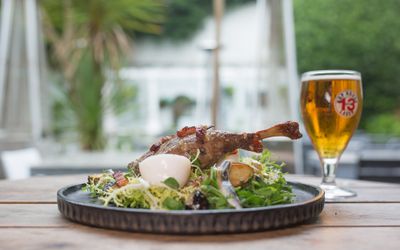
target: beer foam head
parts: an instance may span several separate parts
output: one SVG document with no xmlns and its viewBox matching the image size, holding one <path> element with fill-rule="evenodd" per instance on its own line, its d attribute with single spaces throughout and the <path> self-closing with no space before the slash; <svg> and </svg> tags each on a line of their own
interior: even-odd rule
<svg viewBox="0 0 400 250">
<path fill-rule="evenodd" d="M 357 80 L 361 81 L 361 76 L 359 72 L 347 70 L 322 70 L 318 71 L 310 71 L 303 74 L 301 78 L 301 81 L 306 81 L 325 80 Z"/>
</svg>

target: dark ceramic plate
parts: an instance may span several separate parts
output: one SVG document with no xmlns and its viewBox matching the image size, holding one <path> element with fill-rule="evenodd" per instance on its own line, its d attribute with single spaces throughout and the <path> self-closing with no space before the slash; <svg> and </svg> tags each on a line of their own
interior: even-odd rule
<svg viewBox="0 0 400 250">
<path fill-rule="evenodd" d="M 88 193 L 81 191 L 82 185 L 76 185 L 63 188 L 59 190 L 57 195 L 58 207 L 61 213 L 67 218 L 76 222 L 92 226 L 113 229 L 149 233 L 182 234 L 204 234 L 227 233 L 239 233 L 259 231 L 284 227 L 301 223 L 307 220 L 318 216 L 324 208 L 324 193 L 320 188 L 304 184 L 290 182 L 296 197 L 294 203 L 257 208 L 248 208 L 237 210 L 231 210 L 227 209 L 221 210 L 171 211 L 107 207 L 90 197 Z"/>
</svg>

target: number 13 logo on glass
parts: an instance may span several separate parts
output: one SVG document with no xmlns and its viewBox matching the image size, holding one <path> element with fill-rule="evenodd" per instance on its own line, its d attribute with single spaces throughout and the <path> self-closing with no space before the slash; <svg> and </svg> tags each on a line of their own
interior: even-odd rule
<svg viewBox="0 0 400 250">
<path fill-rule="evenodd" d="M 351 90 L 345 90 L 338 94 L 335 98 L 335 104 L 334 102 L 335 111 L 342 116 L 347 117 L 352 117 L 356 113 L 358 106 L 358 99 L 356 94 Z"/>
</svg>

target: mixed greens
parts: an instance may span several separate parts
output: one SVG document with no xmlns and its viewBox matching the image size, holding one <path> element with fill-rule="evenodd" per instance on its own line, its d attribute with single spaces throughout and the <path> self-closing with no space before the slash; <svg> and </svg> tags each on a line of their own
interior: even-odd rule
<svg viewBox="0 0 400 250">
<path fill-rule="evenodd" d="M 138 175 L 132 172 L 114 172 L 110 170 L 101 174 L 89 176 L 88 183 L 82 188 L 86 191 L 103 202 L 105 206 L 110 205 L 119 207 L 132 208 L 178 210 L 191 209 L 225 209 L 234 208 L 230 201 L 231 197 L 221 192 L 221 183 L 218 170 L 215 166 L 205 169 L 200 168 L 198 159 L 195 155 L 191 161 L 192 165 L 189 180 L 184 187 L 179 187 L 179 183 L 174 178 L 170 177 L 163 181 L 163 185 L 151 185 Z M 282 164 L 280 165 L 271 160 L 271 156 L 269 150 L 264 150 L 262 154 L 251 157 L 242 157 L 239 161 L 252 169 L 249 178 L 234 187 L 234 190 L 240 203 L 241 207 L 246 208 L 267 206 L 271 205 L 291 203 L 294 197 L 291 187 L 286 181 L 282 172 Z"/>
</svg>

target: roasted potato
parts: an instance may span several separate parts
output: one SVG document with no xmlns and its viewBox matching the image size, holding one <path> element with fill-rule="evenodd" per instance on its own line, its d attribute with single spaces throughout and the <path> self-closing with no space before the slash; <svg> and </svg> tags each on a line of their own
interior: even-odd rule
<svg viewBox="0 0 400 250">
<path fill-rule="evenodd" d="M 232 186 L 237 187 L 248 182 L 250 178 L 254 175 L 254 169 L 248 165 L 243 163 L 237 162 L 232 162 L 232 164 L 229 171 L 229 179 L 232 185 Z"/>
</svg>

